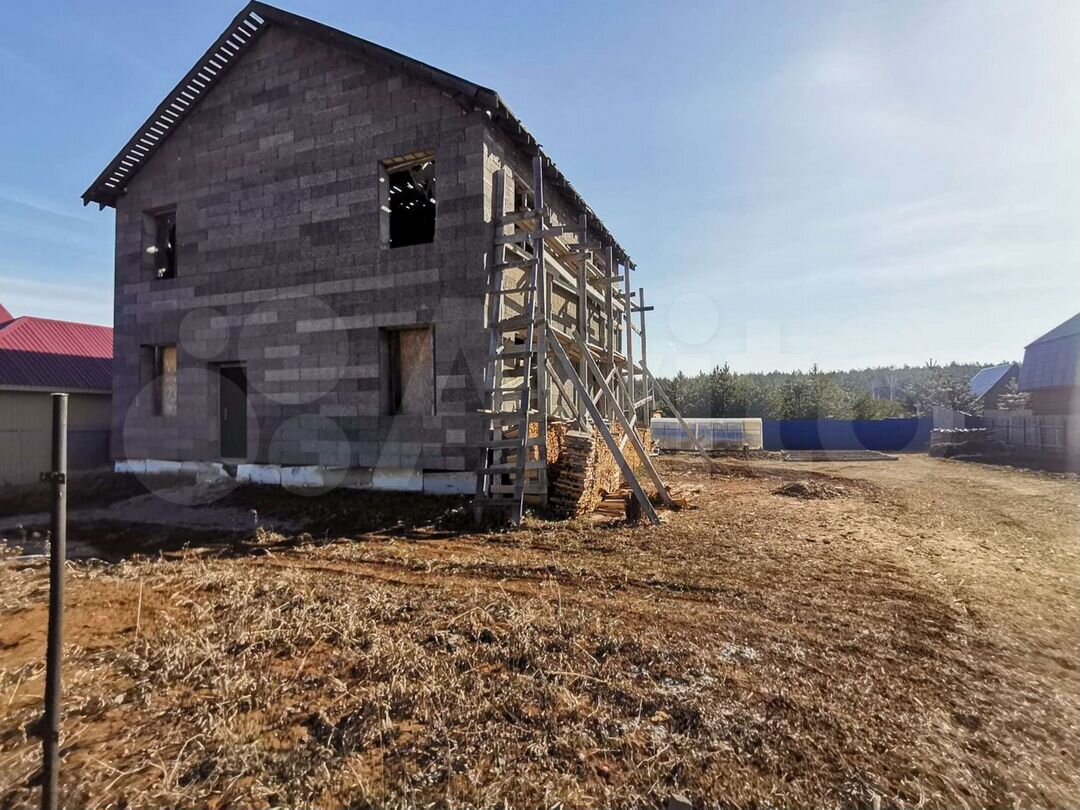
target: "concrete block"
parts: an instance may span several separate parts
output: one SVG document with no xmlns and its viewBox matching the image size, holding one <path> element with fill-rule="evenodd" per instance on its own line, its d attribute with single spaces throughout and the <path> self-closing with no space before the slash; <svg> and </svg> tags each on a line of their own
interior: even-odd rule
<svg viewBox="0 0 1080 810">
<path fill-rule="evenodd" d="M 146 459 L 144 473 L 148 475 L 161 474 L 178 474 L 182 471 L 181 466 L 181 462 L 170 460 Z"/>
<path fill-rule="evenodd" d="M 195 461 L 182 461 L 179 466 L 179 472 L 186 475 L 190 475 L 200 478 L 214 478 L 226 475 L 224 468 L 220 463 Z"/>
<path fill-rule="evenodd" d="M 347 476 L 349 472 L 349 468 L 342 466 L 333 466 L 327 465 L 322 467 L 322 473 L 323 487 L 328 490 L 340 487 Z"/>
<path fill-rule="evenodd" d="M 421 471 L 406 469 L 384 468 L 373 469 L 372 482 L 372 488 L 377 490 L 423 492 L 423 475 Z"/>
<path fill-rule="evenodd" d="M 325 486 L 324 472 L 322 467 L 314 465 L 310 466 L 281 466 L 281 484 L 287 487 L 304 488 Z"/>
<path fill-rule="evenodd" d="M 454 472 L 424 472 L 423 477 L 423 494 L 444 495 L 473 495 L 476 490 L 476 475 L 472 473 Z"/>
<path fill-rule="evenodd" d="M 241 483 L 247 483 L 267 485 L 282 485 L 282 469 L 279 465 L 267 464 L 242 464 L 237 467 L 237 481 Z"/>
<path fill-rule="evenodd" d="M 146 461 L 143 459 L 126 459 L 124 460 L 118 460 L 114 462 L 114 472 L 125 474 L 141 474 L 146 472 Z"/>
<path fill-rule="evenodd" d="M 352 489 L 371 489 L 373 482 L 373 469 L 364 467 L 366 468 L 352 468 L 346 471 L 339 485 L 343 488 Z"/>
</svg>

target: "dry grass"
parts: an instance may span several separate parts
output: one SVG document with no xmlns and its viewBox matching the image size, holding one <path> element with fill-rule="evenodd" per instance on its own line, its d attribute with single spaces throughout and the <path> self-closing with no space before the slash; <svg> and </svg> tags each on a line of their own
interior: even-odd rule
<svg viewBox="0 0 1080 810">
<path fill-rule="evenodd" d="M 185 553 L 174 559 L 71 568 L 65 782 L 69 807 L 655 807 L 676 791 L 707 807 L 1073 807 L 1076 796 L 1078 681 L 1066 633 L 1037 651 L 1022 634 L 1002 631 L 977 592 L 925 574 L 896 532 L 928 529 L 909 509 L 902 489 L 833 480 L 848 496 L 824 501 L 779 497 L 775 475 L 737 464 L 708 480 L 672 461 L 673 478 L 705 481 L 699 509 L 676 513 L 659 529 L 612 524 L 534 522 L 518 532 L 442 538 L 443 532 L 368 533 L 361 542 L 314 543 L 260 533 L 244 557 Z M 32 806 L 39 746 L 26 732 L 40 710 L 43 571 L 0 564 L 0 808 Z"/>
</svg>

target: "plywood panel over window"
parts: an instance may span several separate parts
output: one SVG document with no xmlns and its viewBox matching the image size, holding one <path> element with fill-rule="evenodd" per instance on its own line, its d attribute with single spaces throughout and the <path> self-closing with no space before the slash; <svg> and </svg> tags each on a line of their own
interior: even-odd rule
<svg viewBox="0 0 1080 810">
<path fill-rule="evenodd" d="M 430 415 L 435 412 L 434 343 L 432 327 L 385 330 L 384 335 L 386 366 L 386 410 L 389 414 Z"/>
<path fill-rule="evenodd" d="M 178 358 L 176 345 L 160 346 L 160 362 L 161 412 L 163 416 L 177 416 L 177 380 Z"/>
<path fill-rule="evenodd" d="M 175 345 L 143 346 L 143 362 L 144 375 L 148 373 L 152 396 L 151 405 L 153 415 L 171 417 L 177 415 L 177 395 L 178 353 Z"/>
</svg>

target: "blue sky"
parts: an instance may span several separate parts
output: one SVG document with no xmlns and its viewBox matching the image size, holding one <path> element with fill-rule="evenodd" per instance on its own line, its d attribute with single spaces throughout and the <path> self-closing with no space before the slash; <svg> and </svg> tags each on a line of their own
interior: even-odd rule
<svg viewBox="0 0 1080 810">
<path fill-rule="evenodd" d="M 727 361 L 737 370 L 858 367 L 875 364 L 1020 359 L 1023 346 L 1080 308 L 1080 2 L 803 3 L 545 3 L 514 19 L 481 2 L 391 3 L 291 0 L 281 6 L 355 33 L 497 89 L 631 253 L 655 311 L 649 327 L 651 364 L 658 372 L 691 371 Z M 0 301 L 15 313 L 110 323 L 114 215 L 82 206 L 78 196 L 241 6 L 239 2 L 12 4 L 0 35 Z"/>
</svg>

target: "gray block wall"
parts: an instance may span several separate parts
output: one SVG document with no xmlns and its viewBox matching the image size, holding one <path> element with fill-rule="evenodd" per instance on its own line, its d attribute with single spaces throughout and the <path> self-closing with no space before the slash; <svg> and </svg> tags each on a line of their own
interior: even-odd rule
<svg viewBox="0 0 1080 810">
<path fill-rule="evenodd" d="M 485 120 L 434 88 L 288 30 L 270 26 L 138 172 L 117 205 L 113 452 L 115 459 L 215 460 L 219 459 L 217 363 L 245 362 L 249 381 L 248 462 L 459 470 L 474 468 L 482 435 L 479 386 L 488 345 L 483 329 L 483 296 L 493 228 L 485 215 Z M 426 149 L 436 153 L 437 230 L 433 244 L 391 249 L 380 244 L 379 178 L 381 161 Z M 431 323 L 435 330 L 436 414 L 394 417 L 381 413 L 379 328 Z M 153 417 L 140 346 L 166 343 L 180 346 L 177 416 Z M 178 270 L 175 279 L 155 279 L 144 249 L 153 243 L 146 212 L 174 205 L 177 209 Z"/>
</svg>

